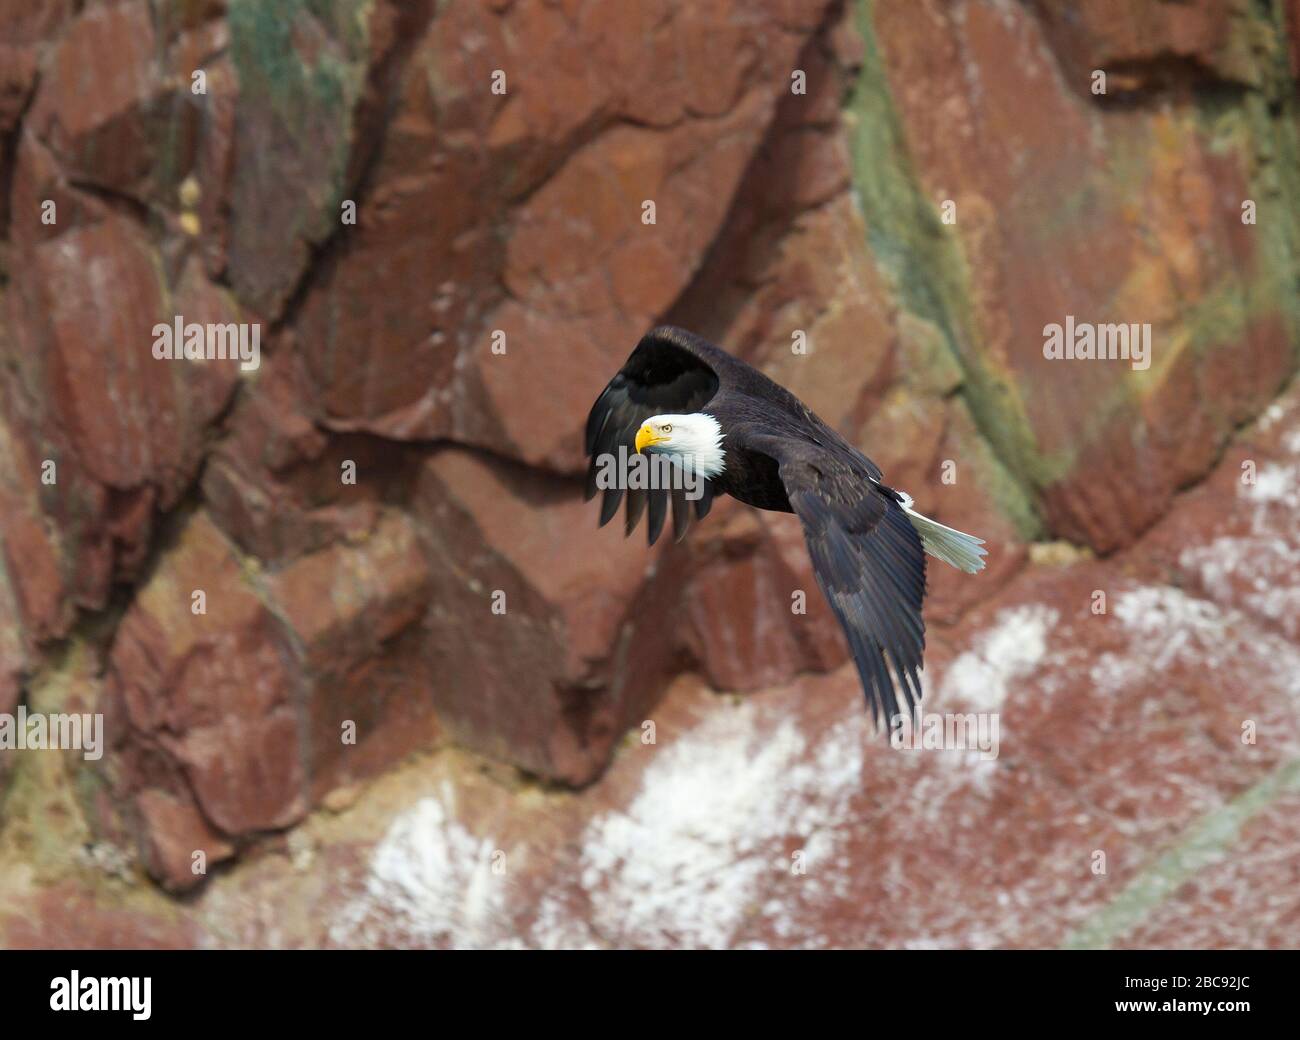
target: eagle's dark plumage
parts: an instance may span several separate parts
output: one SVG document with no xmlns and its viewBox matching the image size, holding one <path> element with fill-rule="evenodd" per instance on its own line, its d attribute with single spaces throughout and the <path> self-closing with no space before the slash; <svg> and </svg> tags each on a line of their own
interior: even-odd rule
<svg viewBox="0 0 1300 1040">
<path fill-rule="evenodd" d="M 874 718 L 889 720 L 919 703 L 925 634 L 922 605 L 926 582 L 926 550 L 968 571 L 981 567 L 979 541 L 924 518 L 910 509 L 911 499 L 883 484 L 880 468 L 831 429 L 791 393 L 745 363 L 690 332 L 662 326 L 645 335 L 594 404 L 586 427 L 586 449 L 591 458 L 587 489 L 588 499 L 598 493 L 597 460 L 622 448 L 635 452 L 638 432 L 651 417 L 702 413 L 716 420 L 724 437 L 725 469 L 704 482 L 704 495 L 693 504 L 698 518 L 706 516 L 714 494 L 728 494 L 756 508 L 796 513 L 802 522 L 816 577 L 844 630 Z M 638 490 L 604 489 L 600 524 L 608 523 L 625 499 L 626 533 L 630 533 L 646 513 L 651 544 L 658 538 L 670 508 L 677 538 L 683 537 L 690 523 L 691 504 L 682 490 Z M 887 655 L 897 677 L 897 689 L 882 652 Z"/>
</svg>

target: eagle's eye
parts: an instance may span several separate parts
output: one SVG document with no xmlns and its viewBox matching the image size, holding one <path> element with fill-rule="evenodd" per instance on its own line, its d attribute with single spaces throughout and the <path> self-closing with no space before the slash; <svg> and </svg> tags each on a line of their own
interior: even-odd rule
<svg viewBox="0 0 1300 1040">
<path fill-rule="evenodd" d="M 672 424 L 664 424 L 662 427 L 662 433 L 668 434 L 672 432 Z"/>
</svg>

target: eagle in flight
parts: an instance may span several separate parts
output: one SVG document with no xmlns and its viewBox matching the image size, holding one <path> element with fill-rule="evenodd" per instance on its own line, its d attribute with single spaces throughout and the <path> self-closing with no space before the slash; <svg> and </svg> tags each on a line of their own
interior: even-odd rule
<svg viewBox="0 0 1300 1040">
<path fill-rule="evenodd" d="M 587 483 L 587 499 L 603 491 L 600 524 L 609 523 L 625 498 L 627 535 L 646 514 L 650 544 L 658 539 L 671 506 L 675 537 L 684 537 L 693 512 L 703 520 L 716 494 L 727 494 L 758 509 L 795 513 L 801 520 L 816 578 L 843 629 L 877 727 L 882 713 L 887 724 L 901 713 L 896 680 L 909 715 L 920 701 L 925 629 L 921 608 L 926 584 L 926 552 L 970 574 L 984 567 L 982 540 L 938 523 L 913 510 L 911 497 L 884 484 L 881 469 L 824 423 L 794 395 L 751 366 L 686 330 L 663 325 L 645 335 L 593 405 L 586 427 L 586 451 L 591 460 Z M 693 498 L 678 480 L 656 488 L 625 480 L 613 487 L 599 478 L 611 458 L 636 454 L 663 456 L 699 485 Z"/>
</svg>

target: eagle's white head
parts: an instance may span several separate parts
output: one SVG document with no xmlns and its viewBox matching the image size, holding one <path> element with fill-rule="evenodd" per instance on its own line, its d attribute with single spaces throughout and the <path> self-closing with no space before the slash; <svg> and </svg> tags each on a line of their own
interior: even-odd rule
<svg viewBox="0 0 1300 1040">
<path fill-rule="evenodd" d="M 707 479 L 717 476 L 725 469 L 725 453 L 721 445 L 724 435 L 717 419 L 705 413 L 667 414 L 654 416 L 643 422 L 636 435 L 635 444 L 637 452 L 646 452 L 670 456 L 678 465 Z"/>
</svg>

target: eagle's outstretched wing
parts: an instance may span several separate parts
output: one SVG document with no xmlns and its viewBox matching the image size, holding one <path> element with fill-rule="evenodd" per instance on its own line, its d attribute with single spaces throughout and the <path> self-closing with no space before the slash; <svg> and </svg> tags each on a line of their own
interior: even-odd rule
<svg viewBox="0 0 1300 1040">
<path fill-rule="evenodd" d="M 595 497 L 601 456 L 617 456 L 620 447 L 635 456 L 635 434 L 643 422 L 656 414 L 699 412 L 720 388 L 721 374 L 733 360 L 722 351 L 686 331 L 663 326 L 647 333 L 595 402 L 586 425 L 586 453 L 590 457 L 585 498 Z M 671 502 L 675 538 L 681 539 L 690 525 L 690 505 L 683 491 L 627 489 L 605 488 L 600 517 L 601 527 L 612 519 L 626 494 L 626 534 L 630 534 L 648 509 L 648 540 L 653 545 L 661 532 Z M 695 512 L 701 520 L 711 507 L 712 490 L 705 480 L 703 496 L 695 501 Z"/>
<path fill-rule="evenodd" d="M 886 726 L 901 710 L 910 713 L 921 698 L 919 672 L 923 665 L 925 628 L 921 610 L 926 581 L 926 559 L 920 536 L 902 506 L 901 495 L 872 478 L 873 464 L 847 445 L 826 445 L 795 436 L 760 435 L 740 438 L 745 447 L 765 453 L 777 462 L 781 479 L 794 512 L 801 518 L 815 575 L 842 626 L 877 726 L 882 712 Z M 882 650 L 887 655 L 902 690 L 902 707 Z"/>
</svg>

